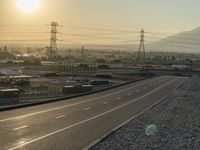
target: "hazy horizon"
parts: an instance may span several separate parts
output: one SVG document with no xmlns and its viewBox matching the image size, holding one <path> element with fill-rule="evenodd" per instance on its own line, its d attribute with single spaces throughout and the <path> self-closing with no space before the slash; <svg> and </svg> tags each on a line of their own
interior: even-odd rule
<svg viewBox="0 0 200 150">
<path fill-rule="evenodd" d="M 200 22 L 197 18 L 200 11 L 198 7 L 200 5 L 200 1 L 194 0 L 187 1 L 177 0 L 155 0 L 150 2 L 146 0 L 98 0 L 56 0 L 34 0 L 39 2 L 38 6 L 32 11 L 25 10 L 18 5 L 18 0 L 0 0 L 1 3 L 0 8 L 1 12 L 0 14 L 1 26 L 0 31 L 1 39 L 1 44 L 6 43 L 28 43 L 44 46 L 49 45 L 50 31 L 50 23 L 54 21 L 58 22 L 63 27 L 58 27 L 58 31 L 63 34 L 58 34 L 58 39 L 63 40 L 57 43 L 61 45 L 84 45 L 88 44 L 101 45 L 107 45 L 139 44 L 139 37 L 141 28 L 148 32 L 165 33 L 159 35 L 158 38 L 146 39 L 147 43 L 161 39 L 179 32 L 192 30 L 200 26 Z"/>
</svg>

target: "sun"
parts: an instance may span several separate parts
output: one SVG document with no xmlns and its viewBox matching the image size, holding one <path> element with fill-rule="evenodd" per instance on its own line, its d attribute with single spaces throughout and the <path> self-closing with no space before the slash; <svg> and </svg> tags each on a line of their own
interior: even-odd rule
<svg viewBox="0 0 200 150">
<path fill-rule="evenodd" d="M 21 10 L 28 13 L 35 11 L 40 7 L 40 0 L 16 0 L 17 7 Z"/>
</svg>

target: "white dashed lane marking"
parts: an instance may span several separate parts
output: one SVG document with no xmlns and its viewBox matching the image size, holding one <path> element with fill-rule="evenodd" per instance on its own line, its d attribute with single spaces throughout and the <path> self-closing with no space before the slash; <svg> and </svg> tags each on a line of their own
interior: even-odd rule
<svg viewBox="0 0 200 150">
<path fill-rule="evenodd" d="M 89 107 L 82 110 L 86 111 L 92 109 Z"/>
<path fill-rule="evenodd" d="M 59 119 L 65 117 L 67 115 L 59 115 L 61 116 L 57 116 L 56 119 Z"/>
<path fill-rule="evenodd" d="M 105 105 L 109 103 L 108 101 L 107 101 L 102 103 Z"/>
<path fill-rule="evenodd" d="M 12 129 L 15 131 L 23 129 L 29 127 L 26 125 L 24 126 L 23 126 L 16 128 Z"/>
</svg>

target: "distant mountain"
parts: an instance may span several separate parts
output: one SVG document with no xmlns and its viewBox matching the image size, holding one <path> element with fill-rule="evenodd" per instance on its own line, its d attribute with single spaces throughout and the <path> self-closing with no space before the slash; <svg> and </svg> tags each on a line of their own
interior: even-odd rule
<svg viewBox="0 0 200 150">
<path fill-rule="evenodd" d="M 178 52 L 187 52 L 191 53 L 195 52 L 196 53 L 200 53 L 200 27 L 198 27 L 191 31 L 183 32 L 179 33 L 175 35 L 170 36 L 158 41 L 154 42 L 150 44 L 146 45 L 147 50 L 163 51 Z"/>
<path fill-rule="evenodd" d="M 144 39 L 147 41 L 148 41 L 148 39 L 154 40 L 154 42 L 150 43 L 145 42 L 145 47 L 146 51 L 152 51 L 171 52 L 190 53 L 200 53 L 200 27 L 198 27 L 193 30 L 189 31 L 182 32 L 174 35 L 169 36 L 164 38 L 160 38 L 160 35 L 165 35 L 165 33 L 161 33 L 149 35 L 147 36 L 149 37 Z M 101 45 L 86 45 L 87 48 L 106 49 L 117 49 L 126 50 L 137 51 L 139 46 L 139 41 L 138 39 L 138 44 L 127 44 L 123 43 L 119 44 Z"/>
</svg>

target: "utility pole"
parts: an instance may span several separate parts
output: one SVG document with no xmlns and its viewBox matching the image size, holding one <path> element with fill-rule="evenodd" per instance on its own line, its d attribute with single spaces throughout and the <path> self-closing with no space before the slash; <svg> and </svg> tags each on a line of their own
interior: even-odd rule
<svg viewBox="0 0 200 150">
<path fill-rule="evenodd" d="M 82 59 L 82 64 L 84 61 L 84 46 L 82 46 L 82 57 L 81 55 Z"/>
<path fill-rule="evenodd" d="M 28 57 L 30 57 L 31 51 L 30 47 L 27 48 L 27 53 Z"/>
<path fill-rule="evenodd" d="M 144 37 L 144 33 L 145 33 L 143 29 L 141 31 L 141 36 L 140 43 L 137 56 L 137 64 L 145 64 L 146 56 L 145 52 Z"/>
<path fill-rule="evenodd" d="M 7 47 L 5 45 L 4 50 L 5 54 L 7 51 Z"/>
<path fill-rule="evenodd" d="M 71 49 L 69 49 L 68 52 L 68 59 L 72 58 L 71 57 Z"/>
</svg>

